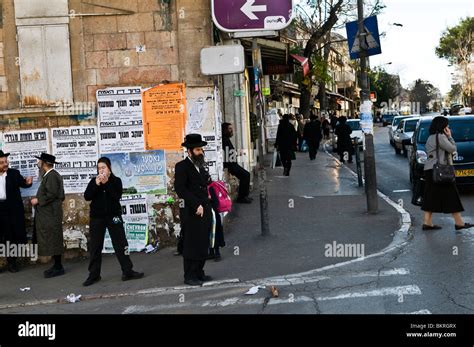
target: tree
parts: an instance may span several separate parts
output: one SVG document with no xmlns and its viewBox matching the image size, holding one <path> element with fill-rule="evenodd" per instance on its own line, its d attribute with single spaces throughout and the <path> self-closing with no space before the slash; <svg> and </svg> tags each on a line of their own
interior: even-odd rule
<svg viewBox="0 0 474 347">
<path fill-rule="evenodd" d="M 377 96 L 377 100 L 375 103 L 375 107 L 381 107 L 381 103 L 389 103 L 390 100 L 394 100 L 399 94 L 399 77 L 388 73 L 382 68 L 377 68 L 368 72 L 370 86 L 370 90 L 376 92 Z"/>
<path fill-rule="evenodd" d="M 473 105 L 472 90 L 472 67 L 471 69 L 473 50 L 473 44 L 474 18 L 468 17 L 460 22 L 457 26 L 447 29 L 442 35 L 440 39 L 439 44 L 435 51 L 438 57 L 446 59 L 452 64 L 457 66 L 463 73 L 463 82 L 462 89 L 468 104 L 471 106 Z"/>
<path fill-rule="evenodd" d="M 462 86 L 459 84 L 453 84 L 451 87 L 451 89 L 448 94 L 448 101 L 450 104 L 454 103 L 458 103 L 461 98 L 462 94 Z"/>
<path fill-rule="evenodd" d="M 428 109 L 428 105 L 432 99 L 436 98 L 440 91 L 427 81 L 424 81 L 418 78 L 412 85 L 410 89 L 410 101 L 415 102 L 420 104 L 421 112 L 423 112 Z"/>
</svg>

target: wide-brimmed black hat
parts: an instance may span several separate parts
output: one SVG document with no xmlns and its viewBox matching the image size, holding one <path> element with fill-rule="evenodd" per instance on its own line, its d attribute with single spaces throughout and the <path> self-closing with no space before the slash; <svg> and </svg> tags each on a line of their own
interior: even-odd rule
<svg viewBox="0 0 474 347">
<path fill-rule="evenodd" d="M 9 153 L 4 153 L 1 149 L 0 151 L 0 158 L 3 157 L 7 157 L 11 154 Z"/>
<path fill-rule="evenodd" d="M 186 134 L 185 142 L 181 145 L 189 149 L 195 148 L 198 147 L 203 147 L 207 145 L 207 142 L 202 140 L 202 136 L 199 134 L 188 134 L 187 136 Z"/>
<path fill-rule="evenodd" d="M 41 153 L 40 157 L 36 156 L 34 157 L 44 162 L 51 164 L 58 164 L 60 163 L 56 162 L 56 157 L 52 155 L 45 153 Z"/>
</svg>

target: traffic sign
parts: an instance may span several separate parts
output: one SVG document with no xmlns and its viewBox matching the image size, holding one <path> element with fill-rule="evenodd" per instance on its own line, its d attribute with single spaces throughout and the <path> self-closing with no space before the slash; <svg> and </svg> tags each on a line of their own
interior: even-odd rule
<svg viewBox="0 0 474 347">
<path fill-rule="evenodd" d="M 281 30 L 287 27 L 291 22 L 294 16 L 293 7 L 293 0 L 211 0 L 213 23 L 221 30 L 227 32 L 238 32 L 268 30 Z"/>
<path fill-rule="evenodd" d="M 377 18 L 376 16 L 372 16 L 364 19 L 364 31 L 363 35 L 365 38 L 361 43 L 359 38 L 358 21 L 349 22 L 346 25 L 347 36 L 349 45 L 350 59 L 358 59 L 361 47 L 361 46 L 366 49 L 366 56 L 381 54 L 381 49 Z"/>
<path fill-rule="evenodd" d="M 203 75 L 212 75 L 229 74 L 242 73 L 245 69 L 245 56 L 244 47 L 241 45 L 224 45 L 222 46 L 218 46 L 206 47 L 201 50 L 200 60 L 201 66 L 201 71 Z"/>
</svg>

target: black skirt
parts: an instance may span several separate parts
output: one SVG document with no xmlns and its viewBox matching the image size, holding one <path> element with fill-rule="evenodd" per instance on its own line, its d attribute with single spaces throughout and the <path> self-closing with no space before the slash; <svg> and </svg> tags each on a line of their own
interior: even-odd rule
<svg viewBox="0 0 474 347">
<path fill-rule="evenodd" d="M 425 178 L 425 188 L 423 202 L 421 209 L 428 212 L 445 213 L 447 214 L 461 212 L 465 210 L 460 199 L 458 190 L 455 183 L 447 184 L 433 184 L 433 170 L 424 170 Z"/>
</svg>

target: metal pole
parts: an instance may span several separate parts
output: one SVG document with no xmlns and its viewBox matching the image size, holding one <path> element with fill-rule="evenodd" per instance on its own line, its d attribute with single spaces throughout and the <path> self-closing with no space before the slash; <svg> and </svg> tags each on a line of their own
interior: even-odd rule
<svg viewBox="0 0 474 347">
<path fill-rule="evenodd" d="M 258 181 L 260 193 L 261 235 L 267 237 L 270 233 L 268 207 L 267 191 L 266 182 L 266 173 L 264 165 L 264 148 L 263 129 L 264 131 L 263 112 L 264 105 L 261 89 L 260 77 L 262 69 L 261 58 L 261 52 L 256 39 L 254 37 L 252 47 L 252 57 L 254 69 L 254 72 L 258 73 L 258 83 L 255 87 L 257 92 L 256 95 L 256 103 L 257 119 L 259 120 L 258 157 Z"/>
<path fill-rule="evenodd" d="M 355 144 L 354 144 L 356 160 L 356 165 L 358 180 L 358 186 L 361 187 L 363 186 L 362 173 L 361 163 L 360 152 L 360 146 L 358 142 L 359 139 L 356 136 L 355 140 Z"/>
<path fill-rule="evenodd" d="M 364 164 L 365 186 L 367 201 L 367 207 L 368 213 L 373 214 L 377 213 L 378 209 L 377 184 L 376 179 L 375 154 L 373 138 L 373 134 L 364 134 L 365 138 L 366 150 L 364 154 Z M 364 7 L 363 0 L 357 0 L 358 10 L 358 24 L 359 34 L 360 56 L 360 62 L 361 72 L 360 77 L 361 95 L 360 93 L 361 103 L 369 100 L 369 95 L 367 72 L 367 59 L 366 52 L 367 48 L 366 41 L 366 35 L 364 27 L 364 20 L 363 9 Z"/>
</svg>

